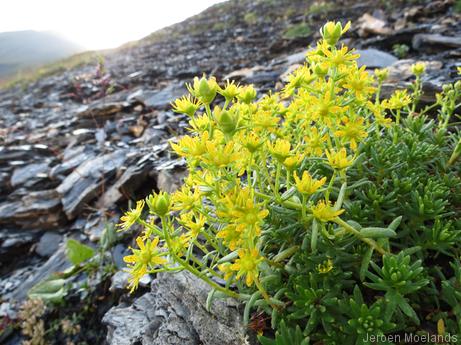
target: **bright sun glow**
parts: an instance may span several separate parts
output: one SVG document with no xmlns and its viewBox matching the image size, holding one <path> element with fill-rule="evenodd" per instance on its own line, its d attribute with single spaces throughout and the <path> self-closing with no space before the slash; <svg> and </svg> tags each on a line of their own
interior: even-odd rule
<svg viewBox="0 0 461 345">
<path fill-rule="evenodd" d="M 215 3 L 222 2 L 223 0 L 111 0 L 82 0 L 74 1 L 52 0 L 5 0 L 0 6 L 0 32 L 25 30 L 52 31 L 56 32 L 87 49 L 100 49 L 116 47 L 126 42 L 139 39 L 161 28 L 183 20 L 190 16 L 198 13 Z"/>
</svg>

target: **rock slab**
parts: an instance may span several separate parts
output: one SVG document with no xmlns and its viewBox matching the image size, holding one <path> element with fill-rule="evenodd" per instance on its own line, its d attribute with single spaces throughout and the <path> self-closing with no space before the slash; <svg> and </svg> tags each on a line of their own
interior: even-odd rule
<svg viewBox="0 0 461 345">
<path fill-rule="evenodd" d="M 213 345 L 232 345 L 247 344 L 237 302 L 231 299 L 214 301 L 210 313 L 206 309 L 206 300 L 209 287 L 202 281 L 187 272 L 182 272 L 175 274 L 159 274 L 153 283 L 151 292 L 146 294 L 139 298 L 130 306 L 117 306 L 110 309 L 105 315 L 102 322 L 108 326 L 107 342 L 111 345 Z"/>
</svg>

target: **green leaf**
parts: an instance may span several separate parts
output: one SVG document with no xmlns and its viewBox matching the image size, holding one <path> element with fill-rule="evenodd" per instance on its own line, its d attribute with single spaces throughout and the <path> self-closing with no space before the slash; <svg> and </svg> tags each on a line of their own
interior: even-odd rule
<svg viewBox="0 0 461 345">
<path fill-rule="evenodd" d="M 62 301 L 67 292 L 65 286 L 66 280 L 59 278 L 50 278 L 40 282 L 34 286 L 30 289 L 28 294 L 29 298 L 34 299 L 41 299 L 46 302 L 57 303 Z"/>
<path fill-rule="evenodd" d="M 382 228 L 376 227 L 370 227 L 366 228 L 361 228 L 360 232 L 364 237 L 371 238 L 384 238 L 395 237 L 396 235 L 395 231 L 391 229 Z"/>
<path fill-rule="evenodd" d="M 215 292 L 216 292 L 216 289 L 211 289 L 208 294 L 207 296 L 206 303 L 206 309 L 209 313 L 211 310 L 211 305 L 213 301 Z"/>
<path fill-rule="evenodd" d="M 249 301 L 246 304 L 244 310 L 244 315 L 243 320 L 245 325 L 247 325 L 249 324 L 250 314 L 250 310 L 254 305 L 260 296 L 262 294 L 258 291 L 256 291 L 251 297 Z"/>
<path fill-rule="evenodd" d="M 90 247 L 79 242 L 73 239 L 68 239 L 66 245 L 67 249 L 66 253 L 69 260 L 73 265 L 78 265 L 83 262 L 93 257 L 94 255 L 94 250 Z"/>
<path fill-rule="evenodd" d="M 373 248 L 372 247 L 368 247 L 362 259 L 359 275 L 361 281 L 365 281 L 365 277 L 369 267 L 373 252 Z"/>
<path fill-rule="evenodd" d="M 312 253 L 315 253 L 317 249 L 318 233 L 318 229 L 319 225 L 316 219 L 315 221 L 315 218 L 312 225 L 311 246 Z"/>
</svg>

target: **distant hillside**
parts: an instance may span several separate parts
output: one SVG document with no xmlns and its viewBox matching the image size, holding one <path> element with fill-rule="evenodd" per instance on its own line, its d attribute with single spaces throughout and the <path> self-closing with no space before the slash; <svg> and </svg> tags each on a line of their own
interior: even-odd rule
<svg viewBox="0 0 461 345">
<path fill-rule="evenodd" d="M 21 69 L 32 67 L 66 57 L 84 50 L 84 48 L 59 36 L 51 32 L 40 32 L 28 30 L 29 31 L 21 31 L 0 33 L 0 78 L 11 75 Z"/>
</svg>

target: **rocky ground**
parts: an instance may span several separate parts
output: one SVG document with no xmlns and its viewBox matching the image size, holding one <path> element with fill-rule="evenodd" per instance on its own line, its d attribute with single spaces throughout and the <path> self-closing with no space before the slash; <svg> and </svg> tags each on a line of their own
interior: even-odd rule
<svg viewBox="0 0 461 345">
<path fill-rule="evenodd" d="M 126 234 L 114 232 L 114 225 L 131 202 L 145 196 L 153 190 L 172 190 L 180 184 L 184 163 L 170 152 L 168 140 L 182 134 L 187 125 L 186 118 L 172 112 L 169 102 L 185 93 L 184 83 L 203 73 L 213 74 L 220 80 L 228 78 L 255 85 L 260 92 L 280 89 L 285 76 L 301 63 L 308 45 L 319 38 L 318 29 L 328 19 L 352 20 L 353 26 L 344 43 L 359 50 L 361 63 L 371 68 L 388 67 L 392 73 L 384 91 L 389 92 L 397 86 L 404 86 L 411 78 L 409 66 L 416 61 L 427 61 L 428 73 L 424 80 L 425 101 L 432 101 L 443 84 L 456 78 L 456 67 L 461 65 L 461 15 L 454 10 L 461 5 L 449 0 L 412 2 L 382 1 L 357 2 L 347 1 L 314 3 L 300 0 L 241 0 L 219 4 L 184 22 L 162 30 L 141 41 L 130 44 L 106 55 L 103 60 L 42 79 L 27 87 L 0 90 L 0 344 L 18 344 L 22 342 L 18 326 L 18 308 L 33 286 L 54 274 L 66 280 L 58 291 L 60 307 L 49 308 L 45 315 L 46 326 L 56 344 L 111 344 L 115 345 L 156 344 L 243 344 L 245 331 L 240 322 L 240 306 L 232 301 L 214 303 L 211 313 L 205 310 L 207 287 L 187 274 L 146 276 L 140 290 L 134 295 L 127 294 L 123 258 L 137 231 Z M 97 254 L 94 265 L 72 265 L 66 255 L 66 241 L 71 238 L 92 246 Z M 54 320 L 70 319 L 80 332 L 65 331 Z"/>
</svg>

